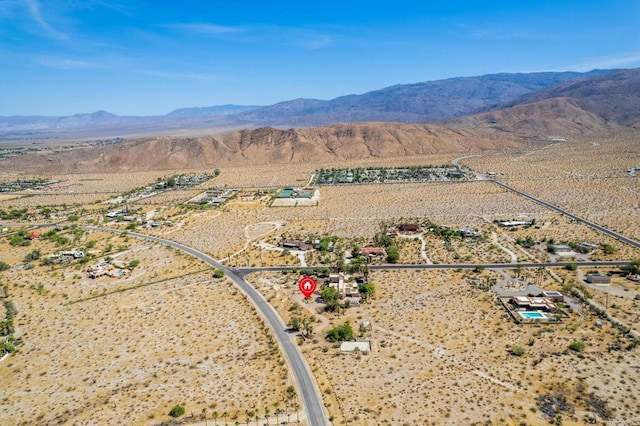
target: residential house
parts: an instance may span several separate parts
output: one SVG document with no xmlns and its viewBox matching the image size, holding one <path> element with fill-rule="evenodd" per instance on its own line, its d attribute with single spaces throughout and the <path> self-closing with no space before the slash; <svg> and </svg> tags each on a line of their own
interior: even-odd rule
<svg viewBox="0 0 640 426">
<path fill-rule="evenodd" d="M 475 228 L 467 227 L 469 228 L 464 228 L 460 229 L 460 234 L 462 238 L 480 238 L 483 236 L 482 233 L 474 229 Z"/>
<path fill-rule="evenodd" d="M 588 253 L 601 247 L 597 244 L 595 244 L 583 242 L 577 245 L 577 251 L 584 254 Z"/>
<path fill-rule="evenodd" d="M 513 296 L 510 302 L 518 308 L 528 310 L 540 310 L 550 312 L 556 312 L 558 308 L 554 301 L 547 297 L 539 297 L 517 296 Z"/>
<path fill-rule="evenodd" d="M 363 247 L 365 248 L 361 248 L 360 253 L 361 255 L 378 256 L 385 256 L 387 251 L 383 248 L 379 247 Z"/>
<path fill-rule="evenodd" d="M 353 280 L 353 281 L 348 280 L 344 273 L 333 273 L 329 275 L 329 279 L 327 285 L 333 288 L 335 288 L 340 298 L 348 297 L 353 298 L 359 298 L 360 295 L 357 281 Z"/>
<path fill-rule="evenodd" d="M 500 221 L 502 222 L 498 222 L 498 225 L 502 227 L 509 228 L 515 228 L 528 226 L 532 225 L 530 221 Z"/>
<path fill-rule="evenodd" d="M 303 251 L 307 251 L 312 249 L 313 247 L 312 245 L 300 240 L 286 239 L 281 242 L 281 246 L 288 249 L 298 250 Z"/>
<path fill-rule="evenodd" d="M 562 293 L 555 291 L 543 291 L 542 296 L 551 300 L 555 302 L 564 302 L 564 297 Z"/>
<path fill-rule="evenodd" d="M 549 247 L 553 253 L 560 255 L 569 255 L 574 254 L 573 249 L 569 245 L 561 244 L 550 244 Z"/>
<path fill-rule="evenodd" d="M 408 223 L 406 224 L 402 224 L 399 226 L 399 230 L 403 232 L 419 232 L 421 229 L 420 224 Z"/>
</svg>

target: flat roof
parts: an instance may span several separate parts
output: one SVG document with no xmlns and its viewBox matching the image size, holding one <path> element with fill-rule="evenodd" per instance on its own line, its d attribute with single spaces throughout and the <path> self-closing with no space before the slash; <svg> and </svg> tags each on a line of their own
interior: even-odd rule
<svg viewBox="0 0 640 426">
<path fill-rule="evenodd" d="M 340 352 L 352 352 L 357 349 L 363 352 L 371 352 L 371 345 L 370 341 L 365 341 L 357 342 L 351 341 L 349 342 L 342 342 L 340 348 Z"/>
</svg>

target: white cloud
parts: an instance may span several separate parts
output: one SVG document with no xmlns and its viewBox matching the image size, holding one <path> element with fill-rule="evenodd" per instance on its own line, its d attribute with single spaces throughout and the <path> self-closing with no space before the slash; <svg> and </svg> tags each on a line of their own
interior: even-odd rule
<svg viewBox="0 0 640 426">
<path fill-rule="evenodd" d="M 256 25 L 226 26 L 208 23 L 175 23 L 164 25 L 164 27 L 176 29 L 211 36 L 217 36 L 230 38 L 235 41 L 249 43 L 268 40 L 275 41 L 280 43 L 299 46 L 306 49 L 313 50 L 323 48 L 333 44 L 335 40 L 334 36 L 325 32 L 316 29 L 292 27 L 273 25 Z"/>
<path fill-rule="evenodd" d="M 589 71 L 595 69 L 604 69 L 628 66 L 640 66 L 640 53 L 634 53 L 624 54 L 620 56 L 604 58 L 597 58 L 567 66 L 563 68 L 564 70 L 569 69 L 579 71 Z"/>
<path fill-rule="evenodd" d="M 202 82 L 223 80 L 221 77 L 213 74 L 197 73 L 189 73 L 173 72 L 157 70 L 142 70 L 141 73 L 153 76 L 172 79 L 185 80 L 198 81 Z"/>
<path fill-rule="evenodd" d="M 45 35 L 51 38 L 63 40 L 68 38 L 68 36 L 52 27 L 44 18 L 40 10 L 40 3 L 36 0 L 25 0 L 26 5 L 30 11 L 31 17 L 38 25 L 43 30 Z"/>
<path fill-rule="evenodd" d="M 179 29 L 203 34 L 211 35 L 230 34 L 234 34 L 241 33 L 245 32 L 245 28 L 241 27 L 227 26 L 218 25 L 214 24 L 200 23 L 179 23 L 177 24 L 170 24 L 166 25 L 166 27 Z"/>
<path fill-rule="evenodd" d="M 32 62 L 45 67 L 66 70 L 86 69 L 99 68 L 105 68 L 102 65 L 97 63 L 83 60 L 73 59 L 51 56 L 35 56 L 31 58 Z"/>
</svg>

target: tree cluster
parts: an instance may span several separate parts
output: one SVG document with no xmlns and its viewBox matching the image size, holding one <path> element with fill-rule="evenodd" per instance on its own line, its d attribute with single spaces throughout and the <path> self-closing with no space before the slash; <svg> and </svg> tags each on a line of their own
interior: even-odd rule
<svg viewBox="0 0 640 426">
<path fill-rule="evenodd" d="M 355 335 L 353 330 L 349 322 L 345 322 L 344 324 L 336 326 L 329 331 L 326 336 L 326 340 L 330 342 L 347 341 L 351 341 L 355 340 Z"/>
</svg>

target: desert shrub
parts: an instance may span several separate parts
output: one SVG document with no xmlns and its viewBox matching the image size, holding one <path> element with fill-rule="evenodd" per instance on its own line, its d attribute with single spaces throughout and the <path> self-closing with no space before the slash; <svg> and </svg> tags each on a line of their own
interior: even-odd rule
<svg viewBox="0 0 640 426">
<path fill-rule="evenodd" d="M 605 254 L 612 254 L 616 252 L 616 248 L 609 244 L 606 244 L 606 243 L 602 245 L 602 249 Z"/>
<path fill-rule="evenodd" d="M 521 356 L 525 354 L 525 348 L 519 345 L 515 345 L 511 347 L 509 351 L 510 353 L 511 354 L 515 356 Z"/>
<path fill-rule="evenodd" d="M 576 352 L 582 352 L 586 346 L 584 342 L 580 340 L 573 340 L 569 346 L 569 350 L 570 349 Z"/>
<path fill-rule="evenodd" d="M 170 410 L 169 415 L 172 417 L 176 418 L 181 416 L 184 415 L 185 411 L 185 408 L 182 406 L 178 404 L 177 404 Z"/>
<path fill-rule="evenodd" d="M 24 236 L 18 234 L 16 235 L 15 235 L 10 239 L 9 244 L 12 246 L 26 246 L 30 245 L 30 241 L 25 238 Z"/>
<path fill-rule="evenodd" d="M 30 253 L 26 255 L 25 259 L 27 262 L 37 260 L 40 258 L 41 254 L 40 250 L 36 250 L 38 249 L 34 250 Z"/>
<path fill-rule="evenodd" d="M 387 261 L 390 263 L 397 263 L 399 259 L 399 253 L 398 249 L 394 246 L 387 249 Z"/>
</svg>

